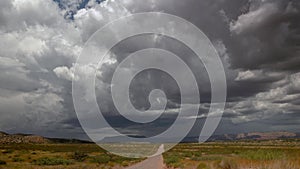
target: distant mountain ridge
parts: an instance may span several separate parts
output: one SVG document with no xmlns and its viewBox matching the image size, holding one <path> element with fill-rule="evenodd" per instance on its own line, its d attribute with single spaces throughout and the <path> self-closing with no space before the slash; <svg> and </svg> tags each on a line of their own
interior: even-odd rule
<svg viewBox="0 0 300 169">
<path fill-rule="evenodd" d="M 211 136 L 207 141 L 230 141 L 249 140 L 272 140 L 279 139 L 296 138 L 300 138 L 300 133 L 286 132 L 251 132 L 249 133 L 229 134 L 215 135 Z M 100 142 L 105 143 L 128 142 L 132 142 L 133 139 L 121 137 L 120 136 L 117 136 L 113 137 L 107 137 L 101 140 Z M 194 143 L 198 142 L 199 138 L 196 136 L 187 136 L 180 142 L 187 143 Z M 170 140 L 177 140 L 179 139 L 173 138 L 168 139 L 164 138 L 160 138 L 159 142 L 170 142 Z M 145 138 L 145 136 L 135 136 L 132 138 Z M 152 141 L 157 142 L 157 140 Z"/>
<path fill-rule="evenodd" d="M 38 144 L 57 143 L 90 143 L 92 142 L 75 139 L 71 139 L 57 138 L 49 138 L 36 135 L 28 134 L 24 134 L 20 133 L 16 134 L 9 134 L 4 132 L 0 132 L 0 144 L 19 143 L 27 143 Z"/>
<path fill-rule="evenodd" d="M 245 139 L 250 138 L 258 140 L 268 140 L 272 139 L 289 138 L 293 138 L 297 137 L 297 133 L 287 132 L 270 132 L 266 133 L 258 132 L 254 132 L 250 133 L 246 133 L 238 134 L 236 137 L 236 139 Z"/>
<path fill-rule="evenodd" d="M 248 140 L 272 140 L 281 139 L 296 138 L 300 138 L 300 133 L 296 133 L 290 132 L 281 131 L 279 132 L 254 132 L 246 133 L 232 134 L 214 135 L 209 138 L 208 141 L 229 141 Z M 198 138 L 199 137 L 187 137 L 181 142 L 197 142 Z"/>
</svg>

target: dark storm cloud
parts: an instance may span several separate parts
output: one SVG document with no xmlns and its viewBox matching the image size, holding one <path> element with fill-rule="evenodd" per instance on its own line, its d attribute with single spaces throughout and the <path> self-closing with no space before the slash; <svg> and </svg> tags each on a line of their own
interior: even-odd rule
<svg viewBox="0 0 300 169">
<path fill-rule="evenodd" d="M 210 100 L 210 85 L 207 73 L 202 62 L 189 48 L 178 41 L 173 39 L 162 36 L 149 34 L 150 35 L 136 36 L 132 37 L 121 42 L 110 51 L 114 54 L 109 55 L 119 63 L 129 55 L 139 50 L 147 48 L 157 48 L 164 49 L 173 53 L 180 57 L 189 67 L 193 72 L 195 76 L 198 83 L 199 89 L 200 94 L 201 93 L 203 102 L 206 102 Z M 151 90 L 156 89 L 162 89 L 166 94 L 171 102 L 179 104 L 180 102 L 180 93 L 177 82 L 171 76 L 164 72 L 157 70 L 147 70 L 142 72 L 137 76 L 133 80 L 131 84 L 130 91 L 132 93 L 133 99 L 137 102 L 145 102 L 143 103 L 137 103 L 136 107 L 144 107 L 142 106 L 149 103 L 146 101 Z M 109 65 L 105 64 L 103 68 L 100 70 L 102 75 L 100 81 L 109 84 L 111 83 L 111 79 L 116 67 L 119 64 L 111 64 Z M 134 70 L 134 67 L 130 68 Z M 173 65 L 167 65 L 170 66 L 175 66 Z"/>
<path fill-rule="evenodd" d="M 219 133 L 250 131 L 293 130 L 299 128 L 298 121 L 300 106 L 300 76 L 299 72 L 300 58 L 300 4 L 298 0 L 167 0 L 159 1 L 147 0 L 143 1 L 127 0 L 114 3 L 108 1 L 98 5 L 99 1 L 63 0 L 56 3 L 50 0 L 15 1 L 4 0 L 0 1 L 0 68 L 1 72 L 0 79 L 0 130 L 15 132 L 33 132 L 51 136 L 70 137 L 68 136 L 80 137 L 84 135 L 75 115 L 71 94 L 71 81 L 74 76 L 74 63 L 83 46 L 84 42 L 97 30 L 108 22 L 132 12 L 161 11 L 183 17 L 197 26 L 208 36 L 218 51 L 224 64 L 227 77 L 228 91 L 228 101 L 223 119 L 217 131 Z M 101 74 L 97 80 L 97 95 L 101 97 L 100 106 L 107 115 L 113 125 L 121 131 L 128 134 L 149 135 L 165 130 L 172 122 L 180 106 L 180 93 L 177 86 L 172 78 L 158 71 L 151 70 L 143 72 L 132 81 L 130 90 L 132 104 L 139 109 L 145 109 L 149 107 L 148 96 L 150 91 L 155 88 L 162 88 L 168 96 L 166 115 L 158 122 L 149 124 L 151 131 L 141 130 L 139 125 L 130 123 L 119 117 L 113 105 L 110 94 L 110 83 L 112 75 L 117 65 L 128 55 L 142 48 L 157 47 L 171 51 L 179 56 L 189 65 L 196 77 L 201 97 L 201 104 L 198 119 L 190 135 L 198 135 L 201 129 L 210 104 L 210 85 L 206 71 L 201 62 L 195 55 L 181 43 L 169 38 L 150 35 L 130 38 L 122 42 L 115 47 L 100 70 Z M 95 70 L 95 67 L 83 67 L 80 73 L 87 73 Z M 68 11 L 72 11 L 72 18 L 68 19 Z M 187 119 L 196 117 L 190 117 L 187 112 Z M 129 9 L 124 9 L 121 4 Z"/>
<path fill-rule="evenodd" d="M 257 0 L 251 2 L 246 13 L 240 15 L 237 20 L 231 21 L 230 26 L 232 37 L 230 43 L 227 43 L 231 56 L 231 63 L 234 68 L 251 69 L 262 69 L 285 70 L 298 71 L 300 62 L 299 57 L 300 34 L 299 30 L 300 28 L 299 19 L 300 21 L 299 1 L 295 0 L 261 1 Z"/>
<path fill-rule="evenodd" d="M 199 27 L 213 42 L 220 41 L 224 45 L 224 49 L 220 49 L 220 54 L 228 58 L 224 58 L 225 62 L 228 62 L 228 70 L 226 70 L 228 81 L 228 100 L 235 106 L 227 108 L 230 115 L 235 123 L 263 118 L 269 118 L 272 122 L 272 117 L 285 111 L 292 112 L 298 111 L 300 107 L 295 107 L 288 105 L 284 108 L 277 109 L 281 104 L 273 104 L 276 100 L 280 100 L 284 103 L 297 102 L 298 98 L 292 96 L 298 88 L 294 90 L 286 83 L 291 83 L 290 75 L 297 73 L 299 62 L 299 47 L 298 40 L 300 27 L 298 23 L 299 17 L 299 1 L 202 1 L 170 1 L 143 1 L 143 3 L 137 3 L 128 5 L 129 9 L 136 12 L 151 11 L 161 11 L 180 16 L 188 20 Z M 284 94 L 288 94 L 291 100 L 282 100 Z M 277 87 L 281 91 L 275 91 Z M 268 98 L 273 96 L 275 98 Z"/>
<path fill-rule="evenodd" d="M 294 35 L 299 29 L 297 26 L 289 27 L 289 32 L 286 37 L 283 37 L 283 41 L 281 46 L 276 45 L 275 36 L 285 36 L 284 32 L 278 32 L 275 34 L 271 33 L 278 30 L 276 28 L 283 24 L 294 22 L 290 24 L 297 25 L 294 19 L 298 14 L 298 2 L 280 1 L 230 1 L 197 1 L 193 0 L 183 1 L 176 1 L 168 0 L 166 1 L 146 1 L 142 3 L 136 3 L 128 5 L 131 10 L 136 12 L 149 11 L 161 11 L 183 17 L 197 26 L 213 41 L 221 40 L 224 43 L 228 57 L 229 67 L 238 68 L 242 70 L 254 69 L 263 70 L 273 67 L 277 69 L 280 68 L 271 60 L 276 60 L 272 53 L 279 54 L 276 50 L 286 51 L 286 53 L 282 54 L 280 58 L 286 58 L 293 57 L 297 60 L 297 47 L 292 50 L 285 50 L 298 44 L 294 43 L 289 44 L 285 42 L 290 37 L 299 37 Z M 265 90 L 269 88 L 272 82 L 280 80 L 284 75 L 273 77 L 269 77 L 262 74 L 254 79 L 238 80 L 238 82 L 233 82 L 235 77 L 228 79 L 229 89 L 229 95 L 234 95 L 249 96 Z M 262 25 L 254 29 L 250 28 L 249 33 L 245 34 L 235 32 L 239 29 L 240 21 L 251 26 L 256 23 L 255 20 L 260 20 L 258 24 Z M 266 17 L 265 16 L 263 5 L 268 3 L 272 6 L 278 6 L 276 13 Z M 252 16 L 256 10 L 262 11 L 261 14 L 252 20 L 243 21 L 246 15 Z M 263 63 L 259 61 L 266 57 L 266 62 L 271 65 L 262 67 Z M 287 64 L 286 69 L 294 69 L 292 65 L 298 64 L 294 62 L 291 64 Z M 285 17 L 285 20 L 275 19 L 279 21 L 273 21 L 277 16 Z M 253 39 L 257 39 L 259 43 L 255 42 L 251 43 Z M 247 25 L 242 28 L 248 29 Z M 254 53 L 257 51 L 261 51 L 261 53 Z M 263 25 L 267 25 L 267 30 Z M 258 44 L 263 42 L 262 46 Z M 270 21 L 273 25 L 268 24 Z M 278 62 L 283 63 L 279 59 Z"/>
</svg>

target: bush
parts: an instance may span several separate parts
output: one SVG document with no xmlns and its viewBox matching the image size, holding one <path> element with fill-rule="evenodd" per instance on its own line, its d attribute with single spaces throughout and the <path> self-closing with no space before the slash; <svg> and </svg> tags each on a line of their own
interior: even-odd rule
<svg viewBox="0 0 300 169">
<path fill-rule="evenodd" d="M 72 156 L 73 159 L 79 162 L 81 162 L 85 160 L 88 156 L 86 153 L 77 151 L 75 152 L 74 153 Z"/>
<path fill-rule="evenodd" d="M 0 161 L 0 165 L 6 165 L 7 163 L 5 161 L 1 160 Z"/>
<path fill-rule="evenodd" d="M 24 160 L 24 159 L 17 157 L 15 157 L 11 160 L 14 162 L 23 162 Z"/>
<path fill-rule="evenodd" d="M 39 165 L 68 165 L 73 163 L 72 161 L 61 158 L 55 158 L 43 157 L 41 158 L 40 158 L 36 160 L 33 161 L 34 164 Z"/>
<path fill-rule="evenodd" d="M 127 167 L 131 164 L 129 162 L 125 161 L 124 160 L 121 164 L 121 166 L 126 167 Z"/>
<path fill-rule="evenodd" d="M 111 157 L 109 155 L 105 154 L 101 155 L 100 155 L 92 157 L 91 162 L 94 163 L 104 164 L 108 163 L 111 159 Z"/>
<path fill-rule="evenodd" d="M 268 150 L 261 149 L 257 150 L 250 150 L 240 153 L 239 155 L 244 158 L 252 160 L 274 160 L 279 159 L 283 157 L 284 157 L 284 153 L 282 151 L 274 150 Z"/>
<path fill-rule="evenodd" d="M 180 158 L 178 156 L 174 155 L 169 155 L 171 156 L 167 156 L 164 160 L 164 162 L 168 165 L 166 166 L 171 166 L 177 168 L 175 167 L 180 167 L 181 166 L 180 162 Z"/>
<path fill-rule="evenodd" d="M 111 156 L 111 157 L 110 161 L 113 162 L 120 164 L 121 164 L 126 161 L 135 161 L 138 159 L 131 158 L 127 158 L 119 156 Z"/>
</svg>

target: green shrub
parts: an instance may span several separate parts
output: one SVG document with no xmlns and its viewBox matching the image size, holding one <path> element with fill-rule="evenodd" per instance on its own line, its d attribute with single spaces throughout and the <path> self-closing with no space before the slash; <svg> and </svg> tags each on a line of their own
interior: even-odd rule
<svg viewBox="0 0 300 169">
<path fill-rule="evenodd" d="M 73 163 L 71 160 L 67 160 L 62 158 L 53 158 L 47 157 L 43 157 L 41 158 L 40 158 L 36 160 L 33 161 L 34 164 L 39 165 L 69 165 Z"/>
<path fill-rule="evenodd" d="M 261 149 L 257 150 L 250 150 L 240 153 L 239 155 L 244 158 L 252 160 L 274 160 L 279 159 L 283 157 L 284 157 L 284 153 L 282 151 L 276 150 L 268 150 Z"/>
<path fill-rule="evenodd" d="M 23 162 L 25 160 L 19 157 L 15 157 L 11 160 L 14 162 Z"/>
<path fill-rule="evenodd" d="M 175 167 L 176 168 L 181 167 L 182 164 L 180 162 L 180 157 L 175 155 L 169 155 L 171 156 L 167 156 L 164 160 L 164 162 L 165 162 L 167 166 Z"/>
<path fill-rule="evenodd" d="M 168 164 L 177 163 L 181 160 L 180 159 L 178 156 L 172 155 L 174 156 L 170 156 L 165 159 L 165 163 Z"/>
<path fill-rule="evenodd" d="M 111 157 L 109 155 L 105 154 L 101 155 L 95 156 L 91 158 L 91 162 L 94 163 L 104 164 L 108 163 L 111 159 Z"/>
<path fill-rule="evenodd" d="M 79 162 L 81 162 L 85 160 L 88 156 L 86 153 L 77 151 L 75 152 L 74 153 L 72 156 L 73 159 Z"/>
<path fill-rule="evenodd" d="M 121 166 L 126 167 L 127 167 L 131 164 L 127 161 L 123 161 L 121 164 Z"/>
<path fill-rule="evenodd" d="M 5 161 L 1 160 L 0 161 L 0 165 L 6 165 L 7 163 Z"/>
</svg>

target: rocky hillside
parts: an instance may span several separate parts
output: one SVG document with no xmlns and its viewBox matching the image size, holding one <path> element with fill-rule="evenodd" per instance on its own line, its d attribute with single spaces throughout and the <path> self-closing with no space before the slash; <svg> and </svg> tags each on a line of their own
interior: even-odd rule
<svg viewBox="0 0 300 169">
<path fill-rule="evenodd" d="M 27 134 L 8 134 L 4 132 L 0 132 L 0 144 L 17 143 L 28 143 L 37 144 L 56 143 L 90 143 L 92 142 L 80 140 L 75 139 L 71 139 L 53 138 L 48 138 L 40 136 Z"/>
<path fill-rule="evenodd" d="M 39 136 L 34 135 L 16 134 L 10 134 L 12 135 L 2 132 L 0 132 L 0 142 L 1 144 L 14 143 L 33 143 L 40 144 L 49 143 L 50 141 L 49 139 Z"/>
</svg>

